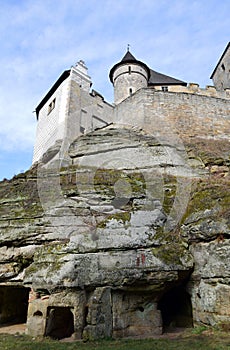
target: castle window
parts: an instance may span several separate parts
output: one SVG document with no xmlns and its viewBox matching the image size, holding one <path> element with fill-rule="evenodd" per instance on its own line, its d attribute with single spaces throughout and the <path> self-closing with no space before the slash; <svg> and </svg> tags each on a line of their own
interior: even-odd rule
<svg viewBox="0 0 230 350">
<path fill-rule="evenodd" d="M 129 89 L 129 94 L 132 95 L 132 88 Z"/>
<path fill-rule="evenodd" d="M 129 74 L 131 74 L 131 66 L 128 67 Z"/>
<path fill-rule="evenodd" d="M 85 128 L 82 126 L 80 126 L 80 133 L 83 134 L 85 133 Z"/>
<path fill-rule="evenodd" d="M 49 105 L 48 108 L 48 114 L 55 108 L 56 98 L 55 97 Z"/>
<path fill-rule="evenodd" d="M 162 86 L 162 91 L 167 92 L 168 90 L 168 86 Z"/>
<path fill-rule="evenodd" d="M 83 109 L 81 109 L 80 118 L 80 133 L 84 134 L 87 128 L 88 128 L 87 119 L 88 119 L 87 116 L 87 111 Z"/>
<path fill-rule="evenodd" d="M 223 63 L 221 66 L 221 67 L 223 71 L 225 71 L 225 67 Z"/>
</svg>

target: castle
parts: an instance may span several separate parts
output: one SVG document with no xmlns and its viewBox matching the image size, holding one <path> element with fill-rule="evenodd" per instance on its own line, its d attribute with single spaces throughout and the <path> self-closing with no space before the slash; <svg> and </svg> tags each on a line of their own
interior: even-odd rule
<svg viewBox="0 0 230 350">
<path fill-rule="evenodd" d="M 113 66 L 109 73 L 110 80 L 114 87 L 114 104 L 107 103 L 101 94 L 91 89 L 92 83 L 85 64 L 82 60 L 69 70 L 64 71 L 36 108 L 36 114 L 38 122 L 34 151 L 33 163 L 41 159 L 45 152 L 58 141 L 69 139 L 71 143 L 77 137 L 96 129 L 107 125 L 112 122 L 119 123 L 126 123 L 130 124 L 130 120 L 124 117 L 126 106 L 131 105 L 134 110 L 135 106 L 142 93 L 144 98 L 151 94 L 153 100 L 166 110 L 161 112 L 167 114 L 171 108 L 180 109 L 181 102 L 186 100 L 186 104 L 190 108 L 200 108 L 200 113 L 206 110 L 206 105 L 211 114 L 216 109 L 218 105 L 224 104 L 230 99 L 230 80 L 229 75 L 230 57 L 230 45 L 228 44 L 216 67 L 211 76 L 215 86 L 207 86 L 206 89 L 201 89 L 198 84 L 192 83 L 188 84 L 182 81 L 157 72 L 151 69 L 144 63 L 136 59 L 128 49 L 122 60 Z M 180 110 L 181 118 L 187 119 L 187 110 L 185 114 Z M 135 120 L 134 125 L 139 123 Z"/>
<path fill-rule="evenodd" d="M 114 87 L 114 103 L 107 103 L 101 94 L 91 88 L 92 82 L 84 62 L 80 61 L 61 75 L 36 108 L 37 130 L 32 168 L 25 172 L 0 183 L 0 325 L 9 322 L 26 322 L 26 332 L 32 336 L 49 336 L 56 339 L 69 337 L 86 340 L 108 337 L 152 337 L 174 327 L 191 327 L 196 324 L 215 325 L 229 329 L 230 314 L 229 257 L 229 190 L 230 178 L 229 165 L 230 45 L 228 44 L 212 74 L 214 85 L 201 89 L 198 84 L 185 82 L 154 71 L 145 63 L 136 59 L 128 49 L 121 61 L 111 68 L 109 78 Z"/>
</svg>

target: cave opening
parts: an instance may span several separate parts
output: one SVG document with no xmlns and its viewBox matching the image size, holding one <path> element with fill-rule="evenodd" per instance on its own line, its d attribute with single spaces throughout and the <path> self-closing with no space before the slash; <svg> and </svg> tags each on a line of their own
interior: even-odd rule
<svg viewBox="0 0 230 350">
<path fill-rule="evenodd" d="M 48 336 L 54 339 L 61 339 L 70 337 L 74 332 L 74 319 L 73 314 L 70 307 L 53 307 L 53 306 L 48 308 L 48 314 L 45 333 L 45 336 Z"/>
<path fill-rule="evenodd" d="M 187 292 L 184 286 L 179 286 L 171 289 L 164 294 L 160 300 L 158 304 L 158 309 L 161 311 L 163 327 L 163 331 L 166 331 L 170 329 L 181 328 L 189 328 L 193 327 L 193 321 L 192 310 L 191 297 Z"/>
<path fill-rule="evenodd" d="M 30 288 L 11 286 L 0 286 L 0 326 L 11 324 L 19 324 L 26 323 L 27 320 L 28 302 Z"/>
</svg>

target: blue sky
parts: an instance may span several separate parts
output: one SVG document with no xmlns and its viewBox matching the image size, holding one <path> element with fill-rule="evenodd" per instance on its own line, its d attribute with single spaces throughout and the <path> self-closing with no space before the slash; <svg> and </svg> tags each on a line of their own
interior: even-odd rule
<svg viewBox="0 0 230 350">
<path fill-rule="evenodd" d="M 8 178 L 30 167 L 31 163 L 36 126 L 36 119 L 33 111 L 45 94 L 63 71 L 81 59 L 85 61 L 93 81 L 93 88 L 103 94 L 106 100 L 113 102 L 113 90 L 108 78 L 109 69 L 122 58 L 126 51 L 127 43 L 131 45 L 130 49 L 136 58 L 145 62 L 153 69 L 185 81 L 199 83 L 202 88 L 212 83 L 209 78 L 217 62 L 230 39 L 230 0 L 116 0 L 6 0 L 0 0 L 0 37 L 1 53 L 0 57 L 1 71 L 0 98 L 0 179 Z"/>
</svg>

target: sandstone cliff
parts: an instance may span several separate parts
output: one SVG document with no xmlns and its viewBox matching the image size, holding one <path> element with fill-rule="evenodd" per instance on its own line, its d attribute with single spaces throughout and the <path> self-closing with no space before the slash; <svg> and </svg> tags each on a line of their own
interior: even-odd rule
<svg viewBox="0 0 230 350">
<path fill-rule="evenodd" d="M 230 235 L 230 192 L 229 155 L 230 145 L 228 140 L 200 138 L 183 140 L 183 146 L 158 140 L 139 129 L 111 125 L 80 137 L 72 143 L 63 158 L 57 157 L 59 147 L 51 149 L 44 155 L 43 161 L 24 173 L 0 183 L 0 288 L 32 287 L 36 291 L 47 295 L 46 299 L 37 298 L 29 307 L 28 332 L 32 334 L 51 334 L 44 320 L 55 307 L 73 309 L 75 335 L 86 339 L 104 336 L 148 336 L 161 332 L 165 326 L 190 326 L 197 321 L 207 324 L 224 324 L 230 321 L 230 271 L 229 239 Z M 1 303 L 2 314 L 7 316 L 4 298 Z M 44 317 L 38 320 L 38 310 Z"/>
</svg>

